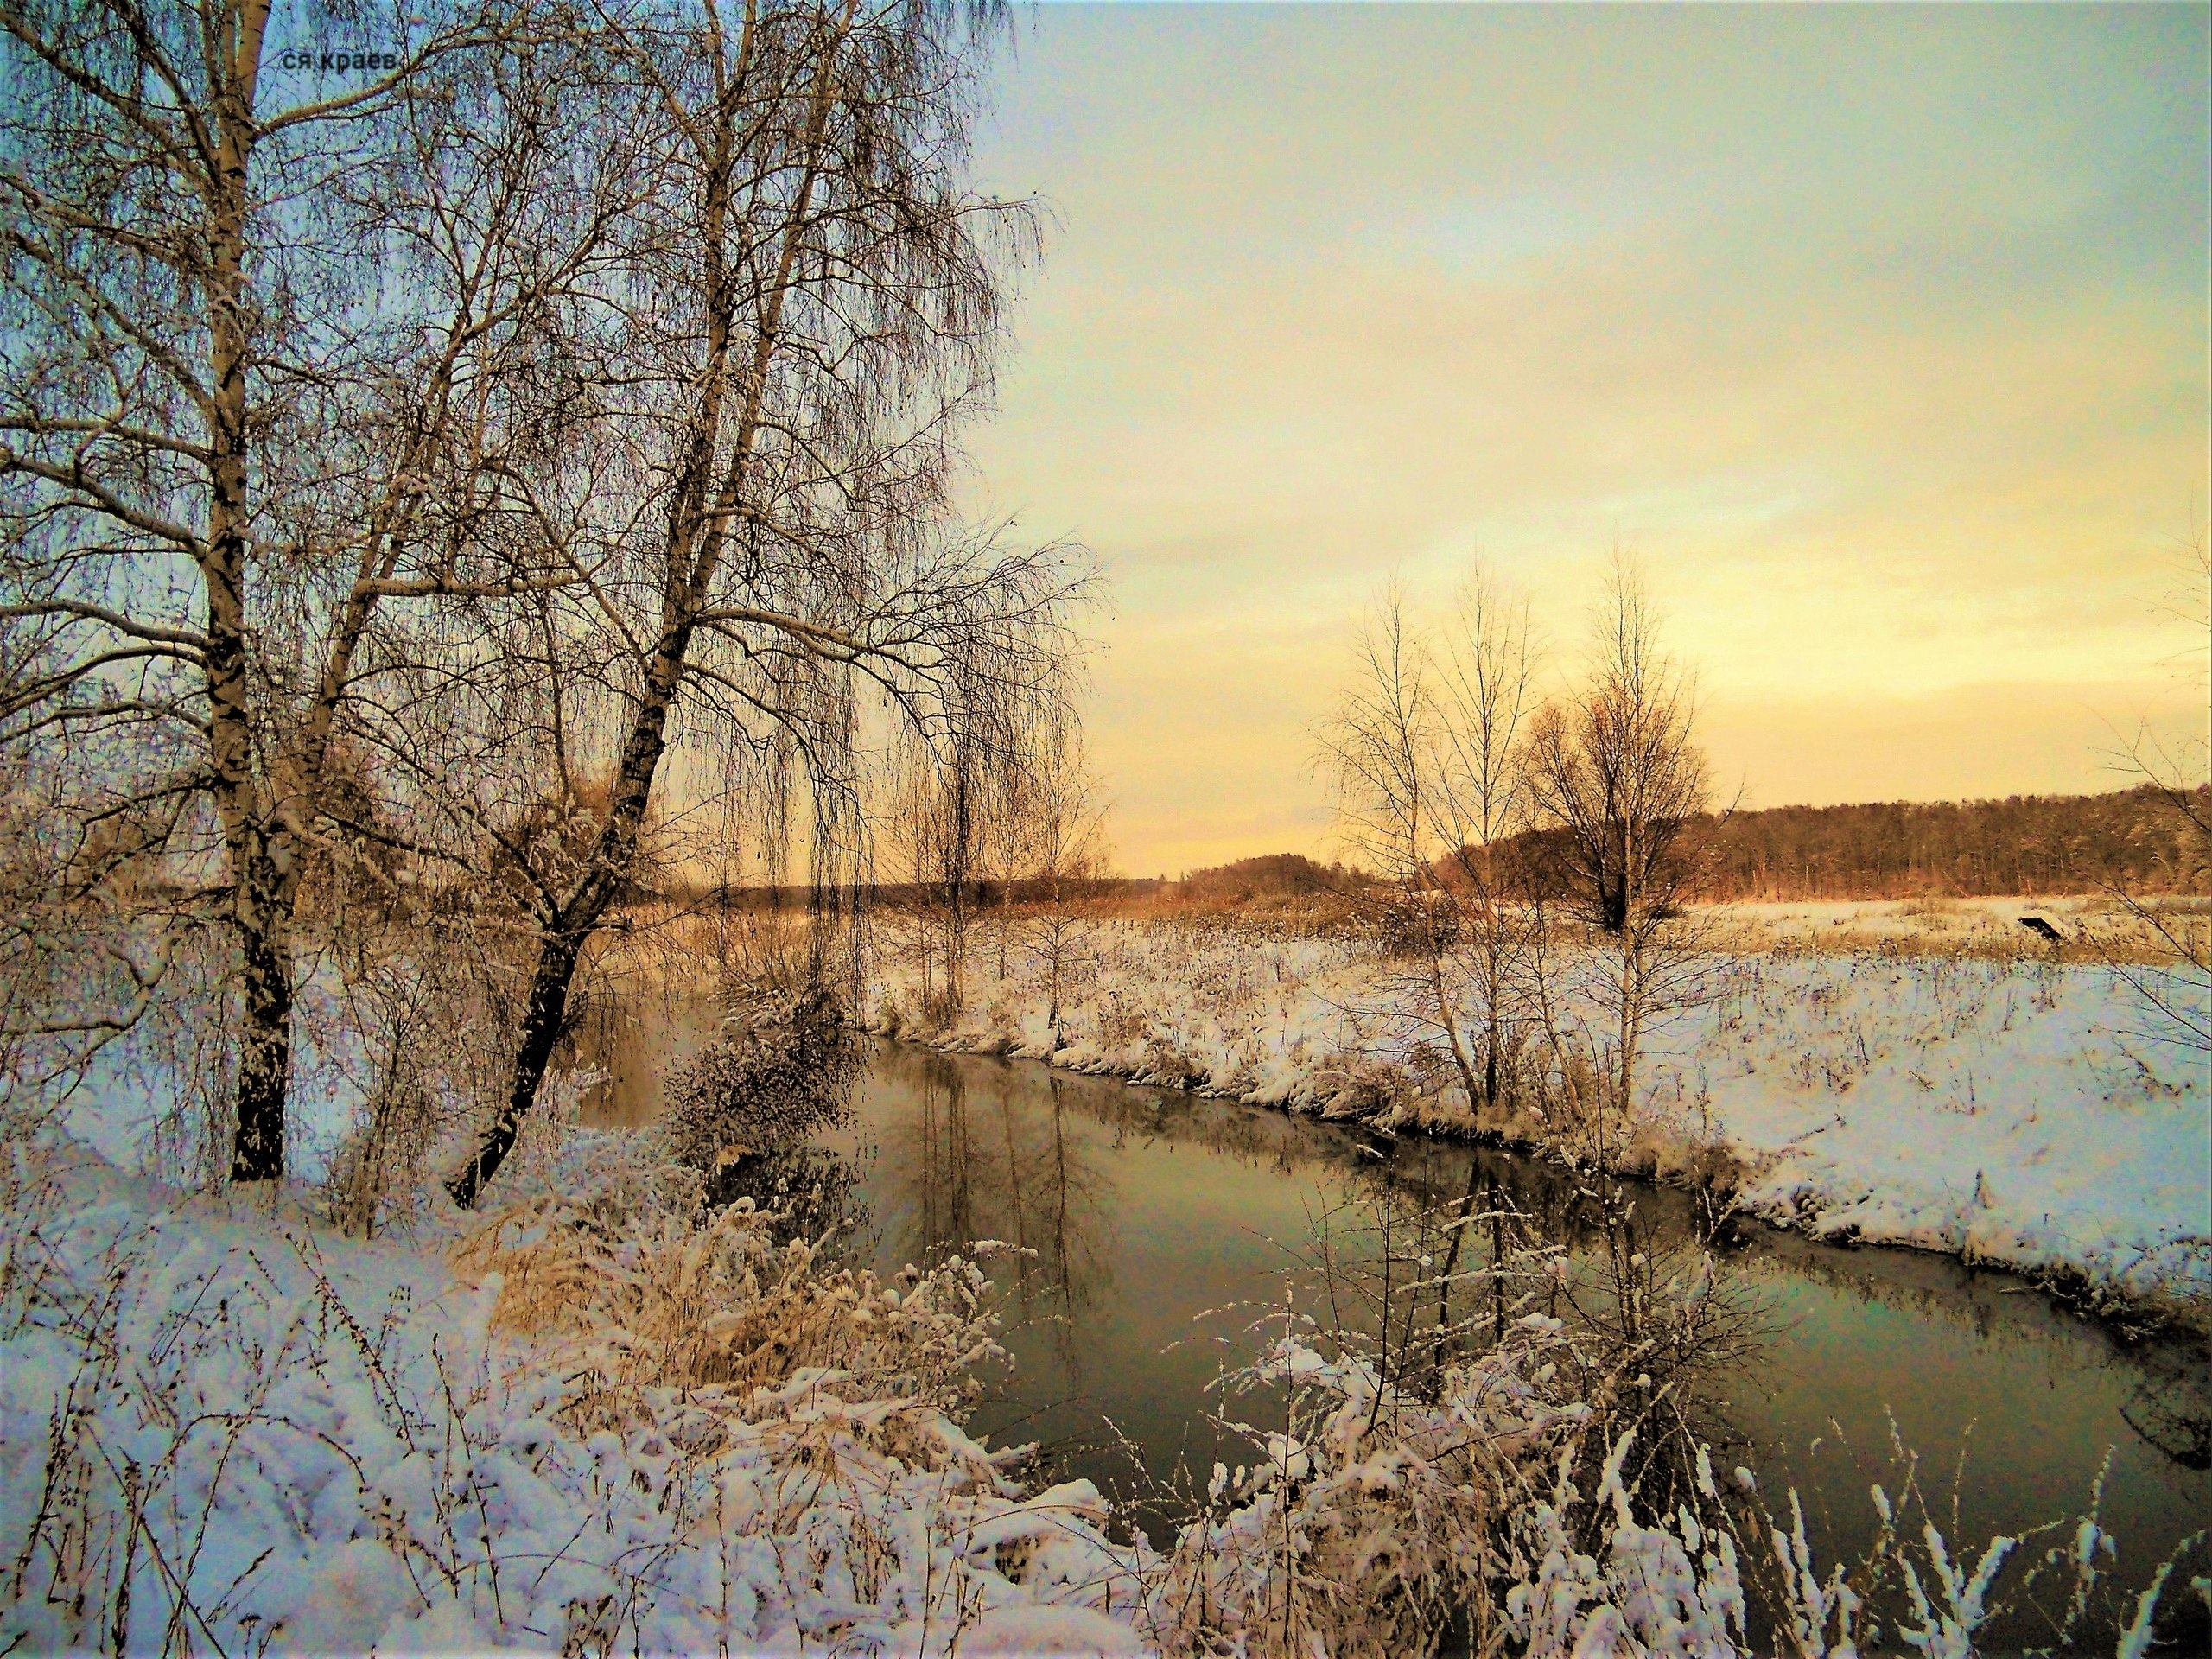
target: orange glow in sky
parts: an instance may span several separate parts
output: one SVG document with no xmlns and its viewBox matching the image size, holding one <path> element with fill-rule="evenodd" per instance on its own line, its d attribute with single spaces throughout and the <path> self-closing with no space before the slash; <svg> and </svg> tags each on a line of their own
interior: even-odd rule
<svg viewBox="0 0 2212 1659">
<path fill-rule="evenodd" d="M 977 506 L 1094 547 L 1111 574 L 1090 719 L 1124 868 L 1149 874 L 1266 850 L 1327 850 L 1328 803 L 1307 762 L 1358 612 L 1389 575 L 1442 601 L 1475 550 L 1527 588 L 1567 669 L 1588 594 L 1615 539 L 1642 555 L 1678 655 L 1699 671 L 1715 771 L 1751 805 L 2111 788 L 2113 727 L 2202 731 L 2204 694 L 2188 658 L 2204 641 L 2168 612 L 2208 508 L 2207 9 L 1045 6 L 1021 22 L 978 162 L 989 188 L 1046 197 L 1058 221 L 1027 295 L 997 417 L 977 433 Z"/>
</svg>

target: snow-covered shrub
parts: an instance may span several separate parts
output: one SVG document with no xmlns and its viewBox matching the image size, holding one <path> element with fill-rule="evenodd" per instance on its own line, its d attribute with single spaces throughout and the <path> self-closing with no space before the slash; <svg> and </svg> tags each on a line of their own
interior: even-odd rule
<svg viewBox="0 0 2212 1659">
<path fill-rule="evenodd" d="M 1264 1399 L 1265 1425 L 1225 1424 L 1249 1436 L 1258 1454 L 1251 1469 L 1217 1469 L 1200 1515 L 1181 1533 L 1154 1605 L 1155 1631 L 1172 1652 L 1382 1654 L 1426 1651 L 1455 1627 L 1481 1651 L 1548 1651 L 1548 1631 L 1572 1650 L 1595 1618 L 1627 1619 L 1623 1630 L 1690 1630 L 1701 1641 L 1740 1638 L 1745 1618 L 1725 1516 L 1685 1414 L 1706 1368 L 1739 1341 L 1745 1312 L 1715 1293 L 1711 1259 L 1637 1248 L 1632 1203 L 1618 1193 L 1599 1217 L 1612 1247 L 1577 1268 L 1492 1194 L 1437 1203 L 1389 1185 L 1315 1219 L 1313 1237 L 1286 1276 L 1282 1305 L 1251 1327 L 1265 1338 L 1255 1362 L 1224 1379 L 1230 1394 Z M 1580 1510 L 1570 1475 L 1578 1462 L 1603 1459 L 1607 1473 L 1599 1511 Z M 1663 1523 L 1638 1528 L 1621 1506 L 1636 1492 L 1666 1504 Z"/>
<path fill-rule="evenodd" d="M 339 1124 L 323 1183 L 327 1212 L 347 1232 L 370 1236 L 391 1219 L 394 1203 L 404 1207 L 433 1167 L 459 1161 L 475 1144 L 488 1103 L 502 1098 L 511 1077 L 514 975 L 501 972 L 501 937 L 457 918 L 441 918 L 345 942 L 344 960 L 329 963 L 318 989 L 329 1007 L 308 1027 L 313 1049 L 343 1063 L 347 1085 L 342 1091 L 302 1090 L 308 1100 L 340 1092 L 354 1101 L 347 1120 Z"/>
<path fill-rule="evenodd" d="M 692 1244 L 645 1180 L 640 1202 L 587 1205 L 559 1225 L 629 1212 L 625 1233 L 549 1246 L 550 1259 L 617 1273 L 612 1289 L 572 1283 L 588 1307 L 535 1337 L 501 1329 L 533 1293 L 493 1274 L 474 1287 L 390 1242 L 367 1246 L 318 1229 L 303 1215 L 229 1214 L 219 1199 L 181 1199 L 57 1145 L 34 1151 L 11 1145 L 0 1225 L 0 1651 L 480 1651 L 507 1644 L 568 1653 L 820 1650 L 918 1653 L 1131 1652 L 1142 1553 L 1108 1543 L 1098 1493 L 1080 1482 L 1022 1497 L 1004 1454 L 986 1450 L 950 1414 L 956 1362 L 982 1339 L 973 1274 L 954 1262 L 898 1290 L 835 1281 L 810 1287 L 804 1254 L 762 1253 L 750 1218 Z M 817 1328 L 815 1358 L 848 1360 L 850 1370 L 763 1363 L 740 1326 L 769 1304 Z M 694 1293 L 712 1332 L 673 1362 L 641 1351 Z M 680 1365 L 750 1374 L 716 1383 L 680 1374 Z M 530 1274 L 511 1230 L 492 1253 Z"/>
<path fill-rule="evenodd" d="M 669 1080 L 660 1130 L 678 1159 L 702 1168 L 713 1168 L 720 1160 L 796 1144 L 845 1107 L 861 1062 L 857 1039 L 836 995 L 818 986 L 793 993 L 757 984 L 734 991 L 719 1038 Z"/>
<path fill-rule="evenodd" d="M 1253 1655 L 1386 1656 L 1427 1651 L 1457 1617 L 1471 1620 L 1478 1633 L 1497 1630 L 1504 1616 L 1497 1592 L 1516 1574 L 1514 1518 L 1533 1496 L 1536 1475 L 1578 1432 L 1587 1409 L 1559 1395 L 1539 1358 L 1549 1331 L 1448 1366 L 1423 1389 L 1382 1380 L 1372 1364 L 1356 1356 L 1327 1354 L 1295 1330 L 1287 1330 L 1237 1382 L 1280 1393 L 1287 1403 L 1280 1429 L 1252 1431 L 1262 1454 L 1250 1469 L 1215 1468 L 1204 1515 L 1181 1531 L 1151 1599 L 1152 1633 L 1170 1653 L 1235 1651 Z"/>
<path fill-rule="evenodd" d="M 1640 1523 L 1622 1471 L 1634 1436 L 1624 1433 L 1606 1452 L 1595 1503 L 1609 1510 L 1598 1528 L 1604 1560 L 1577 1548 L 1580 1495 L 1572 1479 L 1576 1447 L 1571 1444 L 1561 1452 L 1552 1491 L 1516 1516 L 1521 1572 L 1504 1596 L 1506 1631 L 1527 1659 L 1556 1659 L 1599 1654 L 1722 1656 L 1742 1649 L 1748 1621 L 1735 1537 L 1725 1521 L 1713 1518 L 1720 1500 L 1705 1449 L 1698 1450 L 1697 1495 L 1708 1508 L 1703 1522 L 1689 1503 L 1678 1503 L 1674 1515 Z"/>
</svg>

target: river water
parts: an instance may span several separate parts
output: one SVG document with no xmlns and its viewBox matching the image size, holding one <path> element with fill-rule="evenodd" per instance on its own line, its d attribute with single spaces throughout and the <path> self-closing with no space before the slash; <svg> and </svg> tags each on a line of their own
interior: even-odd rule
<svg viewBox="0 0 2212 1659">
<path fill-rule="evenodd" d="M 849 1119 L 818 1137 L 809 1158 L 851 1227 L 851 1249 L 884 1270 L 982 1238 L 1015 1247 L 995 1260 L 1014 1360 L 974 1419 L 993 1442 L 1039 1441 L 1056 1478 L 1081 1475 L 1137 1503 L 1137 1519 L 1159 1536 L 1179 1471 L 1252 1461 L 1251 1446 L 1215 1427 L 1216 1378 L 1249 1349 L 1237 1337 L 1254 1310 L 1276 1298 L 1293 1252 L 1308 1246 L 1314 1223 L 1389 1179 L 1408 1193 L 1457 1199 L 1473 1179 L 1497 1185 L 1575 1248 L 1575 1190 L 1561 1172 L 1529 1158 L 1425 1140 L 1388 1141 L 1342 1126 L 1160 1090 L 1054 1072 L 1035 1062 L 961 1057 L 876 1041 Z M 2018 1280 L 1912 1252 L 1831 1248 L 1758 1228 L 1720 1256 L 1722 1284 L 1757 1312 L 1758 1335 L 1723 1377 L 1713 1429 L 1772 1497 L 1802 1487 L 1817 1549 L 1850 1548 L 1872 1532 L 1869 1479 L 1898 1490 L 1891 1434 L 1919 1456 L 1922 1484 L 1950 1538 L 1968 1547 L 2081 1513 L 2103 1467 L 2102 1525 L 2120 1541 L 2120 1579 L 2139 1586 L 2181 1537 L 2212 1522 L 2212 1370 L 2202 1344 L 2171 1339 L 2125 1344 Z M 704 1026 L 690 1011 L 601 1032 L 587 1052 L 613 1075 L 586 1109 L 599 1122 L 645 1122 L 655 1111 L 655 1074 L 697 1040 Z M 1637 1223 L 1654 1241 L 1692 1237 L 1694 1217 L 1684 1195 L 1649 1188 L 1637 1196 Z"/>
</svg>

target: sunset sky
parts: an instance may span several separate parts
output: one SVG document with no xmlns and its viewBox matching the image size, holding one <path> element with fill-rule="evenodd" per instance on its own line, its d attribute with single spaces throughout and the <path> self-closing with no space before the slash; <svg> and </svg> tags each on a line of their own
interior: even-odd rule
<svg viewBox="0 0 2212 1659">
<path fill-rule="evenodd" d="M 1328 851 L 1328 801 L 1308 762 L 1357 616 L 1389 575 L 1440 601 L 1476 550 L 1529 590 L 1566 670 L 1597 571 L 1615 539 L 1643 556 L 1678 654 L 1699 672 L 1715 771 L 1751 805 L 2111 788 L 2113 727 L 2202 730 L 2201 636 L 2170 614 L 2208 511 L 2207 9 L 1045 5 L 1020 22 L 978 159 L 988 188 L 1046 198 L 1057 223 L 1027 294 L 998 417 L 978 433 L 979 506 L 1016 515 L 1024 535 L 1084 540 L 1111 574 L 1090 717 L 1123 868 L 1148 874 L 1267 850 Z"/>
</svg>

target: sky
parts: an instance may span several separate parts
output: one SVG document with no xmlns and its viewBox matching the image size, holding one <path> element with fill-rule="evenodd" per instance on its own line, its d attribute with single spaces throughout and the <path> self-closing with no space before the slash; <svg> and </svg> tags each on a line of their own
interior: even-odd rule
<svg viewBox="0 0 2212 1659">
<path fill-rule="evenodd" d="M 1617 543 L 1642 561 L 1675 653 L 1698 677 L 1702 738 L 1726 792 L 1748 806 L 2110 789 L 2116 733 L 2202 734 L 2202 631 L 2173 615 L 2209 513 L 2208 8 L 1047 4 L 1022 13 L 978 142 L 981 187 L 1041 199 L 1051 217 L 1044 261 L 1027 276 L 996 415 L 975 435 L 976 511 L 1012 516 L 1024 537 L 1079 539 L 1106 569 L 1108 605 L 1091 618 L 1090 730 L 1123 869 L 1166 874 L 1266 851 L 1332 852 L 1329 799 L 1311 752 L 1346 670 L 1352 629 L 1387 581 L 1440 610 L 1477 555 L 1528 594 L 1566 685 L 1603 564 Z"/>
</svg>

